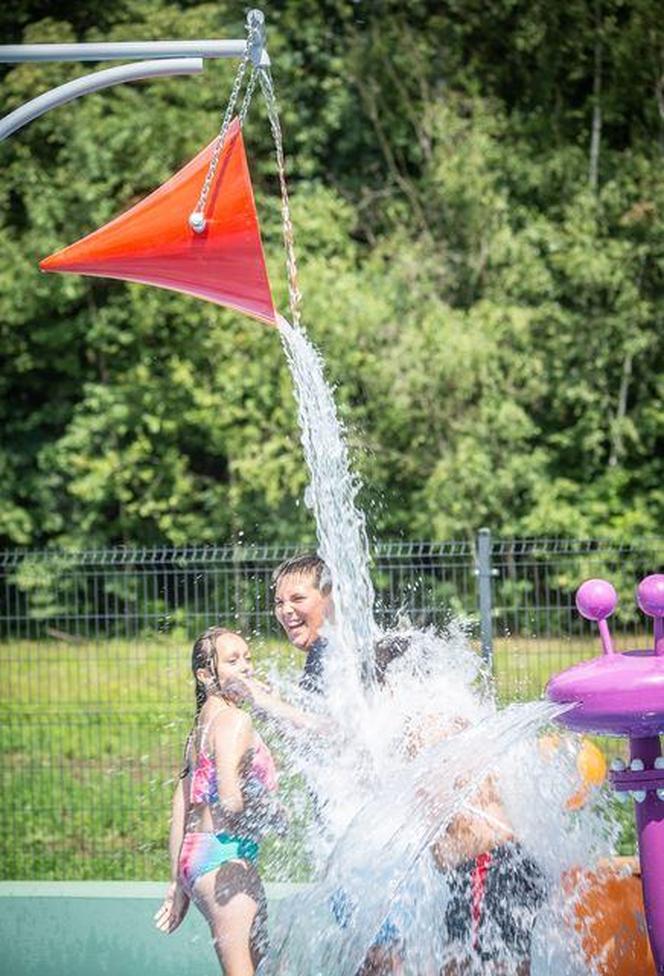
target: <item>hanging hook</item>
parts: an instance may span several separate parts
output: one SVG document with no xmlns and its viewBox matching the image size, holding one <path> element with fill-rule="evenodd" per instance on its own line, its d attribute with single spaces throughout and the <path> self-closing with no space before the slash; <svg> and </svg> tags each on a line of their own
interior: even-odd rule
<svg viewBox="0 0 664 976">
<path fill-rule="evenodd" d="M 247 15 L 246 25 L 246 29 L 248 33 L 247 46 L 247 51 L 253 66 L 257 68 L 262 65 L 266 36 L 264 15 L 260 9 L 250 9 Z"/>
</svg>

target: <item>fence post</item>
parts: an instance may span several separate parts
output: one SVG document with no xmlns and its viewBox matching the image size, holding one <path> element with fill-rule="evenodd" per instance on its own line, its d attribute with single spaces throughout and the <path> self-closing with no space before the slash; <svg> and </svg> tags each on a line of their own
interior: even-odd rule
<svg viewBox="0 0 664 976">
<path fill-rule="evenodd" d="M 493 670 L 492 602 L 492 578 L 491 553 L 492 549 L 490 528 L 482 528 L 478 530 L 477 541 L 477 569 L 480 623 L 481 652 L 483 660 L 488 664 L 489 668 Z"/>
</svg>

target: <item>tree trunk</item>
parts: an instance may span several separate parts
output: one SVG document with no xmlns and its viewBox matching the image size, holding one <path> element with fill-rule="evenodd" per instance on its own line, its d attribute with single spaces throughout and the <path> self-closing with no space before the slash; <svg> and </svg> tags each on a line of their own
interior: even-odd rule
<svg viewBox="0 0 664 976">
<path fill-rule="evenodd" d="M 601 15 L 601 0 L 596 0 L 594 8 L 595 30 L 594 58 L 593 93 L 593 106 L 590 149 L 589 174 L 589 182 L 592 192 L 597 192 L 600 148 L 602 123 L 602 109 L 601 105 L 602 83 L 602 61 L 603 53 Z"/>
<path fill-rule="evenodd" d="M 626 416 L 629 388 L 632 374 L 633 356 L 631 352 L 627 352 L 624 357 L 621 381 L 618 396 L 618 400 L 611 438 L 611 445 L 608 463 L 609 467 L 616 467 L 623 455 L 622 422 Z"/>
</svg>

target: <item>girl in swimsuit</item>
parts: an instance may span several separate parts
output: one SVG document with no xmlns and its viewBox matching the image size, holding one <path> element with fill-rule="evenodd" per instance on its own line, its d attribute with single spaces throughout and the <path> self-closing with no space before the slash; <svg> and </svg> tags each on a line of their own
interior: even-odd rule
<svg viewBox="0 0 664 976">
<path fill-rule="evenodd" d="M 192 899 L 208 922 L 217 955 L 225 976 L 252 976 L 265 950 L 266 938 L 266 907 L 264 891 L 256 867 L 260 841 L 267 831 L 284 825 L 282 808 L 275 802 L 276 770 L 269 750 L 253 727 L 251 718 L 233 702 L 233 681 L 250 678 L 253 672 L 249 646 L 239 635 L 220 627 L 211 627 L 195 641 L 192 656 L 192 669 L 196 684 L 196 717 L 185 748 L 185 766 L 174 796 L 170 836 L 171 880 L 164 902 L 154 917 L 158 929 L 169 934 L 179 926 Z"/>
</svg>

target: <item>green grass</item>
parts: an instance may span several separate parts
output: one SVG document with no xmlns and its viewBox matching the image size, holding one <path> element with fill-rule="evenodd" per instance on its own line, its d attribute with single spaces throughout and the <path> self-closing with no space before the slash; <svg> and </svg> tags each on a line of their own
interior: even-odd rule
<svg viewBox="0 0 664 976">
<path fill-rule="evenodd" d="M 167 877 L 168 865 L 165 850 L 171 797 L 193 711 L 193 691 L 189 669 L 189 648 L 182 642 L 163 638 L 134 642 L 116 640 L 100 643 L 13 642 L 0 645 L 0 789 L 0 876 L 9 879 L 147 879 Z M 256 661 L 286 667 L 295 664 L 290 649 L 276 644 L 257 644 Z M 273 874 L 281 873 L 282 853 L 277 842 L 268 848 Z M 296 878 L 302 866 L 294 867 Z"/>
<path fill-rule="evenodd" d="M 597 638 L 537 638 L 515 637 L 494 640 L 494 671 L 498 696 L 501 701 L 530 700 L 540 698 L 550 677 L 582 660 L 591 658 L 601 653 Z M 620 651 L 637 646 L 645 647 L 650 645 L 652 638 L 645 635 L 635 637 L 616 636 L 615 647 Z"/>
<path fill-rule="evenodd" d="M 67 643 L 22 641 L 0 644 L 0 748 L 2 755 L 0 817 L 0 876 L 7 879 L 150 879 L 167 877 L 166 843 L 170 800 L 193 707 L 188 644 L 162 636 L 152 640 Z M 495 642 L 496 687 L 501 701 L 539 697 L 550 674 L 598 651 L 596 642 L 551 642 L 514 638 Z M 306 862 L 292 860 L 296 845 L 290 840 L 267 843 L 263 854 L 267 879 L 300 880 L 306 875 Z M 257 644 L 255 654 L 258 667 L 298 668 L 302 658 L 280 642 Z M 632 852 L 634 843 L 631 805 L 615 807 L 624 825 L 620 852 Z M 296 783 L 284 781 L 285 791 L 298 788 Z"/>
</svg>

